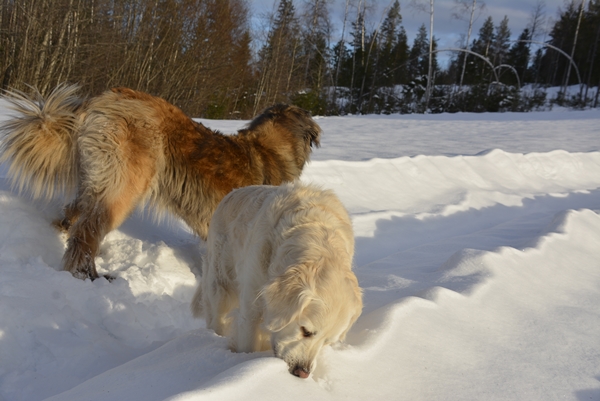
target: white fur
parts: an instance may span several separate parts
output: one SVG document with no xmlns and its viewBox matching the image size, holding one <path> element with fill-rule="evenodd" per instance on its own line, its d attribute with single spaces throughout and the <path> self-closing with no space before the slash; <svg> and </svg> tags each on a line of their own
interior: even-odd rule
<svg viewBox="0 0 600 401">
<path fill-rule="evenodd" d="M 344 207 L 332 192 L 297 183 L 278 186 L 251 186 L 235 190 L 222 200 L 211 220 L 202 272 L 202 279 L 191 304 L 194 317 L 205 317 L 208 328 L 229 338 L 231 348 L 239 353 L 271 349 L 288 364 L 289 372 L 305 379 L 314 368 L 317 355 L 322 346 L 344 340 L 346 334 L 362 311 L 362 296 L 357 280 L 351 269 L 354 245 L 351 223 Z"/>
</svg>

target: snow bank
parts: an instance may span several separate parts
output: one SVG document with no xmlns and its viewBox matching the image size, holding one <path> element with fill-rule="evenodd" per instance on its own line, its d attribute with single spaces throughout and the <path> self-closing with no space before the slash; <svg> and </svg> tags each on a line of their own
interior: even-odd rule
<svg viewBox="0 0 600 401">
<path fill-rule="evenodd" d="M 600 152 L 590 150 L 598 146 L 598 112 L 506 115 L 494 123 L 494 117 L 477 115 L 367 118 L 371 133 L 362 136 L 361 117 L 319 119 L 325 129 L 323 149 L 318 149 L 301 179 L 334 189 L 351 213 L 356 232 L 355 271 L 364 290 L 365 310 L 348 337 L 348 342 L 323 350 L 312 378 L 301 381 L 288 373 L 284 362 L 266 353 L 236 354 L 227 350 L 227 341 L 204 328 L 204 321 L 192 319 L 188 305 L 197 282 L 203 245 L 178 221 L 155 223 L 139 212 L 104 240 L 97 263 L 100 271 L 117 275 L 116 281 L 81 281 L 60 270 L 66 240 L 49 226 L 59 214 L 59 206 L 38 204 L 11 192 L 5 178 L 0 184 L 0 400 L 214 400 L 258 399 L 265 400 L 298 399 L 332 400 L 343 399 L 448 400 L 465 399 L 508 400 L 591 399 L 600 397 L 600 351 L 596 345 L 600 334 L 600 246 Z M 420 141 L 395 149 L 400 140 L 381 141 L 395 136 L 402 120 Z M 445 152 L 429 155 L 410 152 L 452 143 L 444 133 L 450 127 L 463 133 Z M 529 135 L 521 141 L 513 134 L 513 150 L 487 150 L 504 141 L 499 127 Z M 558 151 L 544 148 L 553 129 L 563 131 L 550 140 Z M 488 135 L 491 146 L 481 149 L 477 136 Z M 587 140 L 571 140 L 571 131 Z M 344 160 L 334 160 L 337 153 L 348 155 Z"/>
</svg>

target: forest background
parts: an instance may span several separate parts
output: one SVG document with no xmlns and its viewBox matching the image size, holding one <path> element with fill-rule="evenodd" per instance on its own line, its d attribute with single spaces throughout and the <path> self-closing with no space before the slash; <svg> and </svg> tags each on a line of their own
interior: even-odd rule
<svg viewBox="0 0 600 401">
<path fill-rule="evenodd" d="M 252 22 L 252 9 L 246 0 L 0 0 L 0 88 L 30 92 L 32 86 L 45 95 L 61 82 L 79 83 L 84 94 L 95 95 L 113 86 L 126 86 L 163 97 L 194 117 L 240 119 L 250 118 L 266 106 L 279 102 L 296 104 L 318 115 L 332 115 L 378 113 L 528 111 L 557 104 L 576 108 L 597 107 L 600 82 L 600 0 L 568 0 L 550 22 L 542 0 L 538 0 L 517 40 L 512 40 L 507 17 L 498 22 L 488 16 L 478 32 L 472 32 L 474 16 L 482 14 L 486 4 L 476 0 L 455 0 L 456 17 L 464 19 L 468 28 L 455 48 L 440 49 L 434 34 L 435 0 L 391 1 L 382 15 L 375 15 L 372 0 L 279 0 L 273 12 L 259 17 L 263 23 L 259 30 Z M 405 8 L 429 14 L 430 26 L 422 25 L 411 44 L 402 23 Z M 334 36 L 330 7 L 335 1 L 343 2 L 344 13 L 340 31 Z M 437 58 L 443 52 L 451 55 L 447 67 L 441 68 Z M 550 99 L 546 90 L 549 86 L 562 88 Z M 578 85 L 578 90 L 567 92 L 568 85 Z"/>
</svg>

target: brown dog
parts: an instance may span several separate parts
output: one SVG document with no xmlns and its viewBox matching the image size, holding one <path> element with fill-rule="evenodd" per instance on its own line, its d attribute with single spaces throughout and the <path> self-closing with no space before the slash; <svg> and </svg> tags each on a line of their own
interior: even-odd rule
<svg viewBox="0 0 600 401">
<path fill-rule="evenodd" d="M 1 125 L 0 161 L 10 161 L 9 175 L 19 190 L 28 189 L 34 197 L 51 198 L 60 193 L 75 193 L 76 197 L 65 209 L 65 218 L 56 223 L 69 234 L 68 246 L 63 258 L 64 269 L 81 279 L 98 277 L 94 260 L 101 242 L 107 233 L 119 226 L 138 205 L 148 203 L 158 212 L 171 212 L 185 221 L 201 239 L 206 239 L 210 219 L 220 200 L 234 188 L 257 184 L 277 185 L 298 178 L 310 155 L 312 145 L 319 146 L 320 129 L 307 112 L 295 106 L 279 105 L 268 108 L 235 135 L 229 136 L 211 130 L 187 117 L 180 109 L 162 99 L 126 88 L 115 88 L 87 101 L 76 95 L 78 86 L 58 86 L 45 100 L 37 93 L 33 98 L 19 92 L 9 92 L 5 97 L 16 114 Z"/>
</svg>

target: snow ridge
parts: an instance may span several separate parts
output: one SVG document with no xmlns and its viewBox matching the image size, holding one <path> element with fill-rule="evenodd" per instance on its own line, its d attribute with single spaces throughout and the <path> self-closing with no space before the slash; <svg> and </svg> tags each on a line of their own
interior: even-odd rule
<svg viewBox="0 0 600 401">
<path fill-rule="evenodd" d="M 137 213 L 104 240 L 98 262 L 101 271 L 119 276 L 114 282 L 78 280 L 60 269 L 65 240 L 49 226 L 59 213 L 59 206 L 38 204 L 12 193 L 5 178 L 0 183 L 0 400 L 196 400 L 237 400 L 242 392 L 247 398 L 266 400 L 297 399 L 335 400 L 350 399 L 438 400 L 473 399 L 500 400 L 597 398 L 600 358 L 597 340 L 600 336 L 600 246 L 600 152 L 555 151 L 517 154 L 497 149 L 472 155 L 422 155 L 360 161 L 327 160 L 313 161 L 301 179 L 333 189 L 350 211 L 356 234 L 355 272 L 364 291 L 365 309 L 346 342 L 323 350 L 311 380 L 298 380 L 288 373 L 284 362 L 267 353 L 235 354 L 227 350 L 227 341 L 204 328 L 204 321 L 192 319 L 188 304 L 198 280 L 202 245 L 179 221 L 156 223 Z M 398 118 L 375 119 L 376 123 L 392 132 Z M 356 122 L 357 118 L 334 120 Z"/>
</svg>

